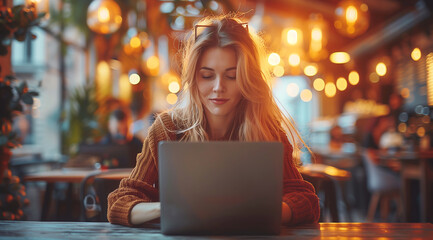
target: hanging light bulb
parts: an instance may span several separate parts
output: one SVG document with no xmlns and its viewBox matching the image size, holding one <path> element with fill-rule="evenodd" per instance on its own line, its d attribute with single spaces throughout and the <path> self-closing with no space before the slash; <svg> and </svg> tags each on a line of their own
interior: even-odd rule
<svg viewBox="0 0 433 240">
<path fill-rule="evenodd" d="M 334 25 L 337 30 L 342 34 L 349 37 L 355 37 L 363 33 L 368 29 L 369 25 L 369 18 L 368 6 L 364 3 L 358 0 L 342 0 L 338 5 L 335 11 L 335 20 Z"/>
<path fill-rule="evenodd" d="M 314 61 L 320 60 L 327 57 L 327 52 L 325 48 L 327 43 L 326 24 L 326 23 L 323 18 L 320 14 L 312 14 L 310 17 L 308 25 L 309 25 L 310 39 L 309 50 L 309 54 L 312 60 L 316 60 Z"/>
<path fill-rule="evenodd" d="M 110 34 L 118 30 L 122 22 L 121 11 L 119 5 L 115 1 L 111 0 L 94 0 L 89 6 L 87 12 L 87 24 L 92 31 L 102 34 Z"/>
</svg>

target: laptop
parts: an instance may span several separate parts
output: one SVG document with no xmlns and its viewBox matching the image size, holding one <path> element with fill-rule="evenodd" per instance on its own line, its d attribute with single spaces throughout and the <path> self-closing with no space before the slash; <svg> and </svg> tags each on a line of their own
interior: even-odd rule
<svg viewBox="0 0 433 240">
<path fill-rule="evenodd" d="M 161 208 L 161 230 L 164 235 L 276 235 L 280 233 L 281 221 L 283 153 L 283 144 L 275 142 L 170 142 L 164 141 L 159 143 L 159 185 Z"/>
</svg>

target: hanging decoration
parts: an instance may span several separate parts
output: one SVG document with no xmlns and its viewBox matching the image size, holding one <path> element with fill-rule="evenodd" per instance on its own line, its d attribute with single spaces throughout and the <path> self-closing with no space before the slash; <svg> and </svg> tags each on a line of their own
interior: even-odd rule
<svg viewBox="0 0 433 240">
<path fill-rule="evenodd" d="M 362 34 L 367 30 L 369 26 L 369 22 L 370 18 L 367 4 L 364 3 L 358 0 L 342 0 L 338 5 L 335 11 L 335 19 L 334 26 L 342 35 L 347 36 L 352 38 L 358 36 Z"/>
<path fill-rule="evenodd" d="M 91 30 L 97 33 L 104 34 L 110 34 L 116 32 L 120 28 L 122 21 L 121 10 L 119 6 L 115 1 L 111 0 L 94 0 L 89 6 L 87 12 L 87 24 Z"/>
<path fill-rule="evenodd" d="M 320 14 L 312 14 L 308 22 L 308 27 L 310 36 L 309 49 L 309 55 L 312 61 L 318 61 L 327 57 L 327 52 L 326 48 L 327 42 L 327 26 L 326 22 Z"/>
</svg>

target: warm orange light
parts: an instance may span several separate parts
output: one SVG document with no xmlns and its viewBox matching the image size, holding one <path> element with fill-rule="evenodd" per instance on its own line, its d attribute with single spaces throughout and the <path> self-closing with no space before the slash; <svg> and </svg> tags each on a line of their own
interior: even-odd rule
<svg viewBox="0 0 433 240">
<path fill-rule="evenodd" d="M 342 91 L 346 90 L 347 86 L 347 82 L 345 78 L 341 77 L 337 79 L 336 84 L 338 90 Z"/>
<path fill-rule="evenodd" d="M 321 78 L 316 78 L 313 83 L 313 86 L 316 91 L 322 91 L 325 87 L 325 83 L 323 79 Z"/>
<path fill-rule="evenodd" d="M 139 83 L 141 79 L 139 75 L 136 73 L 134 73 L 130 75 L 129 78 L 129 82 L 134 85 L 138 84 Z"/>
<path fill-rule="evenodd" d="M 402 97 L 407 99 L 408 98 L 410 97 L 410 90 L 407 88 L 403 88 L 400 93 L 401 93 Z"/>
<path fill-rule="evenodd" d="M 179 92 L 180 88 L 180 86 L 178 82 L 171 82 L 168 87 L 170 92 L 173 93 L 175 93 Z"/>
<path fill-rule="evenodd" d="M 98 21 L 102 22 L 100 23 L 105 23 L 109 21 L 110 19 L 110 14 L 107 8 L 106 7 L 102 7 L 98 9 Z"/>
<path fill-rule="evenodd" d="M 130 46 L 133 48 L 137 48 L 141 46 L 141 41 L 139 37 L 135 36 L 131 38 L 130 42 Z"/>
<path fill-rule="evenodd" d="M 312 76 L 316 75 L 318 71 L 317 67 L 312 65 L 309 65 L 305 67 L 304 70 L 304 74 L 307 76 Z"/>
<path fill-rule="evenodd" d="M 280 56 L 276 53 L 271 53 L 268 58 L 268 62 L 270 65 L 275 66 L 279 64 L 280 62 Z"/>
<path fill-rule="evenodd" d="M 354 37 L 359 35 L 365 32 L 368 28 L 370 19 L 368 11 L 368 6 L 361 1 L 357 0 L 340 0 L 335 11 L 335 19 L 334 26 L 340 33 L 350 37 Z"/>
<path fill-rule="evenodd" d="M 176 103 L 178 99 L 177 95 L 173 93 L 169 93 L 166 98 L 166 101 L 170 104 L 172 105 Z"/>
<path fill-rule="evenodd" d="M 379 82 L 380 79 L 377 73 L 376 72 L 372 72 L 369 76 L 369 78 L 370 82 L 375 83 Z"/>
<path fill-rule="evenodd" d="M 386 63 L 380 62 L 376 65 L 376 71 L 377 75 L 381 76 L 385 76 L 387 72 L 387 68 L 385 64 Z"/>
<path fill-rule="evenodd" d="M 352 85 L 357 85 L 359 82 L 359 76 L 358 72 L 354 71 L 351 71 L 349 74 L 348 79 L 349 77 L 349 83 Z"/>
<path fill-rule="evenodd" d="M 87 23 L 90 29 L 97 33 L 104 34 L 109 34 L 114 32 L 118 30 L 122 22 L 121 11 L 119 5 L 115 1 L 111 0 L 94 0 L 89 6 L 87 10 Z"/>
<path fill-rule="evenodd" d="M 298 32 L 294 29 L 290 29 L 287 33 L 287 42 L 291 45 L 296 45 L 298 42 Z"/>
<path fill-rule="evenodd" d="M 284 74 L 284 68 L 282 66 L 278 65 L 279 66 L 275 66 L 273 70 L 273 74 L 277 77 L 282 77 Z"/>
<path fill-rule="evenodd" d="M 350 61 L 350 55 L 348 53 L 344 52 L 335 52 L 331 54 L 329 58 L 331 62 L 335 63 L 336 64 L 342 64 L 346 63 Z"/>
<path fill-rule="evenodd" d="M 412 52 L 411 53 L 411 57 L 414 61 L 418 61 L 421 57 L 421 50 L 418 48 L 414 48 Z"/>
<path fill-rule="evenodd" d="M 131 99 L 132 91 L 132 87 L 129 81 L 129 78 L 127 74 L 122 74 L 119 79 L 119 99 L 120 99 L 125 102 L 129 103 Z"/>
<path fill-rule="evenodd" d="M 159 66 L 160 63 L 158 57 L 154 56 L 151 56 L 146 62 L 146 64 L 147 68 L 152 69 L 150 70 L 157 69 L 159 68 Z"/>
<path fill-rule="evenodd" d="M 332 82 L 328 82 L 327 84 L 326 82 L 325 89 L 325 95 L 330 98 L 335 96 L 336 94 L 336 87 L 334 83 Z"/>
<path fill-rule="evenodd" d="M 300 56 L 298 54 L 294 53 L 295 54 L 291 54 L 289 57 L 288 62 L 289 60 L 289 65 L 293 67 L 295 67 L 299 65 L 300 63 Z"/>
<path fill-rule="evenodd" d="M 111 75 L 111 70 L 109 64 L 105 61 L 101 61 L 97 64 L 96 69 L 95 79 L 96 87 L 96 92 L 97 96 L 103 98 L 111 95 L 112 91 L 111 80 L 112 82 Z"/>
<path fill-rule="evenodd" d="M 426 81 L 427 93 L 427 103 L 429 106 L 433 106 L 433 53 L 429 53 L 426 58 L 427 77 Z"/>
<path fill-rule="evenodd" d="M 322 30 L 320 28 L 314 27 L 316 28 L 313 28 L 311 32 L 311 36 L 312 40 L 317 41 L 322 41 Z"/>
<path fill-rule="evenodd" d="M 300 96 L 301 100 L 305 102 L 310 102 L 312 98 L 312 93 L 309 89 L 305 89 L 301 91 Z"/>
<path fill-rule="evenodd" d="M 405 133 L 407 131 L 407 127 L 406 123 L 400 123 L 398 126 L 398 131 L 402 133 Z"/>
<path fill-rule="evenodd" d="M 417 135 L 420 137 L 424 137 L 426 132 L 425 128 L 423 127 L 419 127 L 416 131 Z"/>
<path fill-rule="evenodd" d="M 348 6 L 346 10 L 346 18 L 347 24 L 355 24 L 356 20 L 357 22 L 358 16 L 358 12 L 356 8 L 357 7 L 352 6 Z"/>
</svg>

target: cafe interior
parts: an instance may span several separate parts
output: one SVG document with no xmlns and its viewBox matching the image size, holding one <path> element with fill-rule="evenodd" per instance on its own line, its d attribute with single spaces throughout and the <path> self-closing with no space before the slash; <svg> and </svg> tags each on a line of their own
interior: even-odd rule
<svg viewBox="0 0 433 240">
<path fill-rule="evenodd" d="M 236 12 L 248 25 L 248 29 L 257 33 L 263 38 L 267 53 L 265 61 L 272 75 L 269 85 L 280 108 L 290 116 L 306 145 L 292 155 L 303 163 L 298 169 L 305 180 L 312 183 L 320 200 L 320 223 L 433 223 L 433 2 L 428 0 L 145 0 L 2 0 L 0 4 L 0 95 L 1 116 L 0 149 L 2 180 L 0 184 L 0 220 L 37 221 L 107 222 L 107 195 L 118 186 L 121 179 L 128 176 L 156 114 L 166 111 L 175 105 L 182 90 L 180 59 L 181 44 L 198 19 L 205 16 Z M 374 148 L 375 158 L 368 154 Z"/>
</svg>

